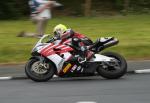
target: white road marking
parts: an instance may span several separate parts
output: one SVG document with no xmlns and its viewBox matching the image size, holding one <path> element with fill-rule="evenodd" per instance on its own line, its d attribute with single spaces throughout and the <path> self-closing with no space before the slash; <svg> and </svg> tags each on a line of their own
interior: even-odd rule
<svg viewBox="0 0 150 103">
<path fill-rule="evenodd" d="M 0 80 L 8 80 L 12 79 L 12 77 L 0 77 Z"/>
<path fill-rule="evenodd" d="M 150 60 L 145 60 L 139 61 L 141 60 L 134 61 L 131 60 L 127 62 L 150 62 Z"/>
<path fill-rule="evenodd" d="M 98 103 L 94 101 L 78 101 L 80 102 L 75 102 L 78 103 Z"/>
<path fill-rule="evenodd" d="M 54 74 L 53 78 L 57 78 L 59 76 L 55 75 Z"/>
<path fill-rule="evenodd" d="M 144 69 L 142 70 L 134 70 L 134 73 L 140 74 L 145 73 L 150 73 L 150 69 Z M 15 78 L 21 78 L 19 77 L 15 77 L 10 76 L 6 77 L 0 77 L 0 80 L 11 80 Z M 78 102 L 75 103 L 96 103 L 98 102 L 90 101 L 80 101 Z M 55 75 L 52 77 L 56 78 L 59 76 Z"/>
<path fill-rule="evenodd" d="M 135 73 L 150 73 L 150 69 L 144 69 L 142 70 L 135 70 Z"/>
</svg>

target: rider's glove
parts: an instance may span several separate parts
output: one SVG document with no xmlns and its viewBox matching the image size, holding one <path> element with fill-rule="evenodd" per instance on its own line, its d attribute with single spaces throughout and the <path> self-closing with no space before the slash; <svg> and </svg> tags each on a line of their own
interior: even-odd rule
<svg viewBox="0 0 150 103">
<path fill-rule="evenodd" d="M 83 52 L 87 50 L 86 46 L 81 46 L 81 51 Z"/>
</svg>

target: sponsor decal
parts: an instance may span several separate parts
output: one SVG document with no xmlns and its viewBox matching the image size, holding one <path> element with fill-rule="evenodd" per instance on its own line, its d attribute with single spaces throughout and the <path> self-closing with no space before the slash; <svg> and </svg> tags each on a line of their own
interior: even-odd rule
<svg viewBox="0 0 150 103">
<path fill-rule="evenodd" d="M 74 65 L 71 70 L 71 72 L 74 72 L 78 66 L 76 65 Z"/>
<path fill-rule="evenodd" d="M 63 70 L 63 73 L 66 73 L 70 68 L 72 66 L 70 62 Z"/>
</svg>

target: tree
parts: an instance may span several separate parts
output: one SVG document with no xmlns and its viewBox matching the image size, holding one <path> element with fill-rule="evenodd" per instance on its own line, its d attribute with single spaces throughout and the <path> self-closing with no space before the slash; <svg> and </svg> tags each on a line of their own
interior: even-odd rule
<svg viewBox="0 0 150 103">
<path fill-rule="evenodd" d="M 0 10 L 0 19 L 17 19 L 21 17 L 27 16 L 29 14 L 28 1 L 26 0 L 0 0 L 0 5 L 1 3 Z"/>
<path fill-rule="evenodd" d="M 124 0 L 124 11 L 125 15 L 127 15 L 129 8 L 129 6 L 130 0 Z"/>
<path fill-rule="evenodd" d="M 85 6 L 84 15 L 86 16 L 90 16 L 91 14 L 92 1 L 93 0 L 85 0 Z"/>
</svg>

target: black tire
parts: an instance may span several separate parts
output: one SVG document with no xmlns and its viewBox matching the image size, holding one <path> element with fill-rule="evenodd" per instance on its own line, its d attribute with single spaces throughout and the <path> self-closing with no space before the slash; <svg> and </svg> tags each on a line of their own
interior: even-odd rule
<svg viewBox="0 0 150 103">
<path fill-rule="evenodd" d="M 51 79 L 53 76 L 55 72 L 55 69 L 52 63 L 50 62 L 48 62 L 49 67 L 50 67 L 48 71 L 47 69 L 47 72 L 43 74 L 38 74 L 32 71 L 32 66 L 34 63 L 39 61 L 39 59 L 35 58 L 31 59 L 30 59 L 26 65 L 25 68 L 25 73 L 27 76 L 29 78 L 34 81 L 39 82 L 45 82 Z"/>
<path fill-rule="evenodd" d="M 121 77 L 126 74 L 127 70 L 127 63 L 125 59 L 123 59 L 125 58 L 120 55 L 116 53 L 112 52 L 106 52 L 101 54 L 109 57 L 112 57 L 118 60 L 119 61 L 119 65 L 120 69 L 118 70 L 111 71 L 104 69 L 101 67 L 98 68 L 97 71 L 99 75 L 107 79 L 117 79 Z"/>
</svg>

